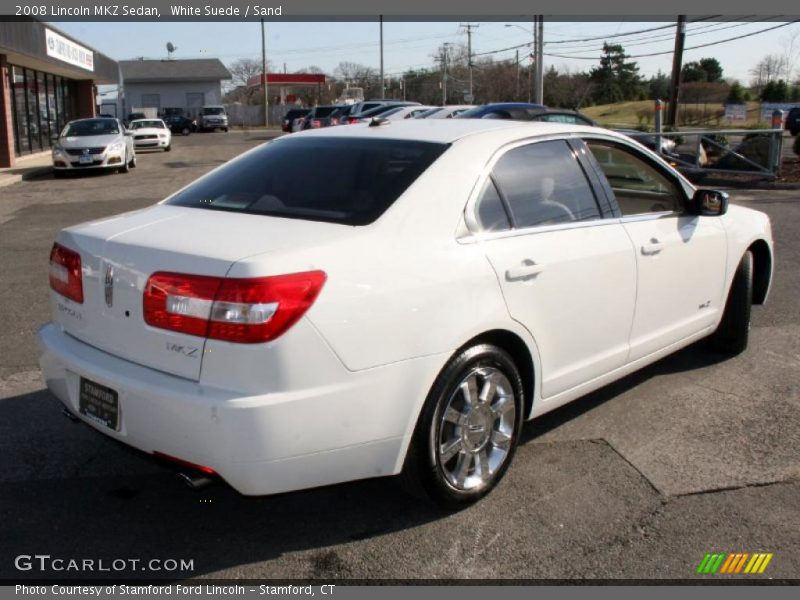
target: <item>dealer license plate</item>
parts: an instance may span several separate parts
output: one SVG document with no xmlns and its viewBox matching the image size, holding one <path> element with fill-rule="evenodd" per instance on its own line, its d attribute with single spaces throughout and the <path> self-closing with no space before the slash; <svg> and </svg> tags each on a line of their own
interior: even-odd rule
<svg viewBox="0 0 800 600">
<path fill-rule="evenodd" d="M 84 378 L 80 378 L 79 407 L 80 413 L 97 423 L 104 425 L 114 430 L 119 430 L 119 408 L 118 393 L 114 390 Z"/>
</svg>

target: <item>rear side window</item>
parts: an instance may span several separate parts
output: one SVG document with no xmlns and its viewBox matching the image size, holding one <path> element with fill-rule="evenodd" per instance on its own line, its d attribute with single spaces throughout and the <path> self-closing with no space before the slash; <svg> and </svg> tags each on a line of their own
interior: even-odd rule
<svg viewBox="0 0 800 600">
<path fill-rule="evenodd" d="M 314 110 L 313 117 L 325 117 L 329 115 L 335 111 L 338 108 L 334 106 L 327 106 L 323 107 L 318 107 Z"/>
<path fill-rule="evenodd" d="M 520 228 L 588 220 L 601 218 L 600 210 L 591 187 L 575 155 L 565 141 L 559 140 L 531 144 L 515 148 L 505 153 L 495 165 L 492 175 L 511 212 L 514 227 Z"/>
<path fill-rule="evenodd" d="M 315 136 L 304 138 L 285 138 L 262 146 L 191 185 L 171 198 L 166 204 L 179 206 L 331 222 L 352 225 L 366 225 L 377 219 L 449 146 L 445 144 L 400 140 L 345 138 L 324 138 Z"/>
<path fill-rule="evenodd" d="M 486 182 L 476 204 L 477 213 L 476 211 L 477 219 L 482 230 L 487 232 L 508 230 L 511 226 L 510 222 L 501 198 L 494 183 L 491 178 L 487 178 Z"/>
</svg>

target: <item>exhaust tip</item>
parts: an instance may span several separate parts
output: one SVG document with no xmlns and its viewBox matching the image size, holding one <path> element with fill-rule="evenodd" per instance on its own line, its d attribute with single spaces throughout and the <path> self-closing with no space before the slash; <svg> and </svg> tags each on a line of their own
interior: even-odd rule
<svg viewBox="0 0 800 600">
<path fill-rule="evenodd" d="M 201 490 L 210 486 L 214 483 L 213 479 L 200 475 L 183 472 L 178 473 L 178 475 L 181 480 L 191 489 L 196 490 Z"/>
<path fill-rule="evenodd" d="M 67 408 L 63 406 L 61 411 L 64 416 L 74 423 L 76 423 L 80 422 L 80 419 L 71 411 Z"/>
</svg>

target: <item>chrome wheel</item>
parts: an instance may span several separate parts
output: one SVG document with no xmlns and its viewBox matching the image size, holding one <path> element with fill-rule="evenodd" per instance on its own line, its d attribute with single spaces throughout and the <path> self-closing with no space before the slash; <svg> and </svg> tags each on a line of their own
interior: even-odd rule
<svg viewBox="0 0 800 600">
<path fill-rule="evenodd" d="M 446 481 L 457 490 L 477 490 L 489 484 L 508 459 L 516 425 L 516 404 L 513 387 L 508 378 L 498 368 L 486 366 L 475 366 L 461 381 L 452 393 L 440 415 L 435 445 L 439 467 Z"/>
</svg>

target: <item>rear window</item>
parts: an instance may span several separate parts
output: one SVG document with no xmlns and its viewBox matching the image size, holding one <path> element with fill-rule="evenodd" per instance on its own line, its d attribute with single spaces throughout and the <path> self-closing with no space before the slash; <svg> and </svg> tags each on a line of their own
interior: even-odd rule
<svg viewBox="0 0 800 600">
<path fill-rule="evenodd" d="M 448 148 L 447 144 L 400 140 L 345 138 L 323 138 L 314 136 L 284 139 L 266 144 L 191 185 L 171 198 L 166 204 L 189 207 L 339 223 L 350 225 L 365 225 L 374 221 Z"/>
<path fill-rule="evenodd" d="M 321 107 L 317 107 L 314 111 L 314 117 L 326 117 L 335 111 L 338 108 L 335 106 L 325 106 Z"/>
</svg>

